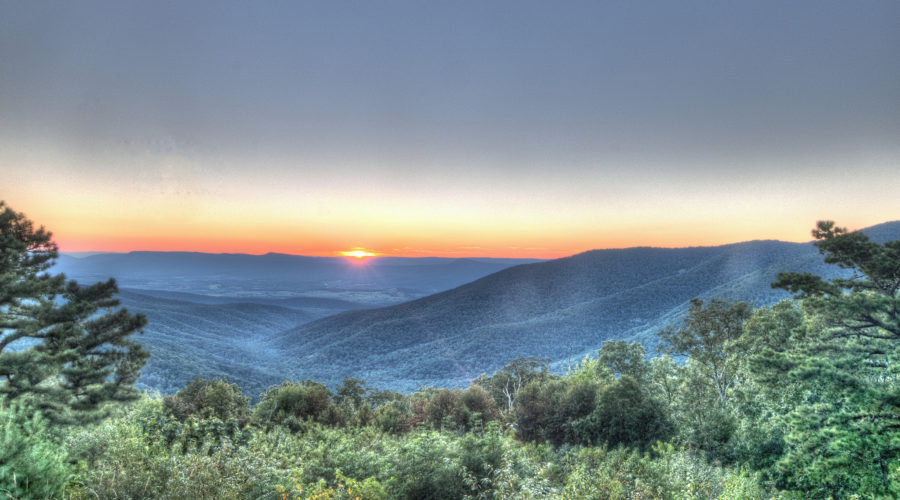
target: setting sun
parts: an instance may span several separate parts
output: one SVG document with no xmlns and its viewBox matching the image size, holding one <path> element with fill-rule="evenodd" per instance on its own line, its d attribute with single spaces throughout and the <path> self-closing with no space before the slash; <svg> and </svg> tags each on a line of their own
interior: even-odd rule
<svg viewBox="0 0 900 500">
<path fill-rule="evenodd" d="M 376 253 L 367 250 L 359 247 L 357 247 L 351 250 L 338 252 L 345 257 L 350 257 L 358 259 L 361 259 L 369 257 L 373 257 L 377 255 Z"/>
</svg>

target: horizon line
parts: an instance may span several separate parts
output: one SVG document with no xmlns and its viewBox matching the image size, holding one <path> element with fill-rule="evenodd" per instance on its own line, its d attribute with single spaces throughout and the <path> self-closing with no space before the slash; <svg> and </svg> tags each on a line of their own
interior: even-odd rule
<svg viewBox="0 0 900 500">
<path fill-rule="evenodd" d="M 815 239 L 797 240 L 789 240 L 773 238 L 755 238 L 747 240 L 731 241 L 715 244 L 701 244 L 674 246 L 643 244 L 594 248 L 563 253 L 550 252 L 546 255 L 537 257 L 533 256 L 523 257 L 511 255 L 498 254 L 499 249 L 486 249 L 488 253 L 483 254 L 421 251 L 419 254 L 400 251 L 396 253 L 365 248 L 375 255 L 361 257 L 362 260 L 385 258 L 404 258 L 415 259 L 419 258 L 472 259 L 552 260 L 569 257 L 593 251 L 629 250 L 642 248 L 671 249 L 708 248 L 756 242 L 779 242 L 795 244 L 811 244 Z M 234 255 L 255 256 L 278 255 L 296 257 L 357 259 L 361 258 L 341 254 L 346 250 L 335 250 L 325 253 L 293 253 L 270 251 L 257 253 L 249 252 L 211 251 L 176 249 L 157 250 L 143 249 L 132 249 L 123 251 L 105 250 L 67 251 L 59 248 L 59 254 L 80 258 L 101 254 L 116 254 L 125 255 L 135 253 L 183 253 L 213 255 Z M 848 230 L 851 232 L 868 230 L 876 227 L 894 223 L 900 223 L 900 219 L 886 221 L 862 228 Z M 513 253 L 521 251 L 539 253 L 539 248 L 510 247 L 506 250 Z"/>
</svg>

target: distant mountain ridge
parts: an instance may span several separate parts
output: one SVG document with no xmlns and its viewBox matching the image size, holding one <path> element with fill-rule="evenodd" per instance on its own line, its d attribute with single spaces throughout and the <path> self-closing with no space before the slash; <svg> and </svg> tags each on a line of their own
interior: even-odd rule
<svg viewBox="0 0 900 500">
<path fill-rule="evenodd" d="M 824 264 L 813 245 L 763 240 L 711 247 L 671 249 L 643 247 L 592 251 L 552 261 L 502 259 L 378 258 L 359 266 L 344 258 L 151 252 L 91 255 L 78 258 L 63 255 L 54 270 L 85 283 L 114 276 L 120 283 L 122 306 L 147 315 L 150 322 L 138 338 L 152 353 L 138 384 L 142 388 L 173 392 L 195 377 L 225 377 L 240 384 L 251 396 L 284 379 L 313 379 L 337 385 L 345 376 L 363 378 L 371 385 L 396 390 L 413 390 L 422 385 L 462 386 L 481 373 L 489 373 L 518 356 L 540 355 L 554 358 L 553 368 L 560 371 L 597 350 L 605 339 L 640 340 L 652 353 L 659 329 L 679 323 L 692 297 L 746 300 L 760 307 L 788 296 L 769 287 L 779 271 L 806 271 L 833 276 L 841 270 Z M 900 240 L 900 220 L 864 230 L 876 241 Z"/>
<path fill-rule="evenodd" d="M 81 280 L 100 280 L 112 276 L 125 286 L 155 288 L 147 282 L 172 280 L 209 282 L 214 280 L 253 281 L 281 284 L 295 290 L 328 287 L 366 288 L 370 289 L 407 288 L 419 291 L 421 295 L 449 289 L 513 265 L 539 261 L 535 259 L 453 258 L 426 257 L 422 258 L 382 257 L 358 261 L 342 257 L 313 257 L 271 253 L 263 255 L 233 254 L 215 254 L 192 252 L 152 252 L 141 251 L 126 253 L 104 253 L 78 257 L 61 255 L 54 269 Z"/>
<path fill-rule="evenodd" d="M 295 359 L 294 378 L 312 378 L 336 384 L 343 376 L 356 376 L 381 386 L 411 391 L 421 385 L 462 386 L 484 371 L 489 373 L 517 356 L 542 355 L 555 359 L 559 368 L 597 350 L 605 339 L 636 340 L 655 347 L 658 330 L 681 319 L 691 297 L 745 300 L 762 307 L 788 297 L 786 293 L 769 287 L 780 271 L 805 271 L 832 276 L 841 269 L 824 265 L 816 248 L 810 243 L 799 244 L 776 241 L 753 241 L 720 246 L 675 249 L 641 248 L 590 251 L 566 258 L 511 267 L 451 290 L 390 307 L 347 312 L 308 323 L 273 337 L 274 344 Z M 900 220 L 875 226 L 865 231 L 876 241 L 900 240 Z"/>
</svg>

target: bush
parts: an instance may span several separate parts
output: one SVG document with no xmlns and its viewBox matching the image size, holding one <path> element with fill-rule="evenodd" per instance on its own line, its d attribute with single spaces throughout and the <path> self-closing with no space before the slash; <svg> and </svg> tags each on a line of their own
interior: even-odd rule
<svg viewBox="0 0 900 500">
<path fill-rule="evenodd" d="M 592 413 L 595 407 L 598 382 L 590 377 L 581 376 L 562 379 L 555 379 L 542 383 L 538 381 L 529 382 L 519 393 L 515 406 L 515 414 L 518 437 L 524 441 L 549 442 L 555 446 L 566 444 L 574 444 L 576 440 L 573 424 Z"/>
<path fill-rule="evenodd" d="M 198 419 L 195 415 L 183 422 L 169 418 L 161 414 L 155 414 L 139 422 L 140 427 L 150 444 L 160 443 L 167 448 L 171 449 L 174 444 L 179 444 L 183 453 L 204 449 L 209 454 L 225 449 L 248 444 L 253 434 L 250 428 L 240 428 L 234 419 L 226 423 L 216 418 Z"/>
<path fill-rule="evenodd" d="M 249 453 L 248 447 L 220 446 L 213 440 L 195 436 L 186 448 L 181 441 L 169 443 L 155 437 L 143 424 L 155 414 L 161 413 L 162 405 L 160 400 L 145 397 L 122 415 L 94 426 L 73 432 L 67 439 L 67 447 L 78 460 L 76 472 L 68 488 L 68 497 L 74 500 L 101 498 L 208 499 L 230 499 L 257 498 L 271 489 L 265 458 Z M 174 422 L 177 426 L 191 425 Z"/>
<path fill-rule="evenodd" d="M 582 448 L 568 455 L 564 461 L 569 472 L 565 487 L 565 497 L 570 498 L 604 498 L 613 500 L 631 498 L 651 498 L 664 500 L 689 499 L 711 499 L 748 500 L 772 497 L 759 485 L 758 478 L 742 470 L 737 471 L 711 465 L 701 456 L 685 451 L 679 451 L 667 444 L 659 444 L 653 447 L 655 457 L 624 448 L 608 450 L 604 447 Z"/>
<path fill-rule="evenodd" d="M 499 419 L 499 412 L 495 401 L 487 394 L 483 388 L 477 385 L 472 385 L 460 395 L 460 400 L 464 408 L 463 423 L 466 429 L 480 428 L 485 426 L 488 423 Z"/>
<path fill-rule="evenodd" d="M 240 387 L 235 384 L 228 384 L 227 379 L 217 379 L 207 380 L 198 378 L 188 384 L 181 390 L 173 396 L 164 397 L 163 404 L 165 412 L 181 421 L 186 421 L 192 414 L 202 419 L 215 418 L 225 422 L 235 419 L 241 427 L 245 426 L 249 418 L 249 398 L 243 396 Z"/>
<path fill-rule="evenodd" d="M 311 381 L 297 382 L 286 381 L 281 384 L 270 388 L 262 394 L 261 400 L 254 408 L 251 418 L 253 424 L 268 429 L 279 425 L 284 426 L 296 432 L 302 430 L 307 420 L 319 423 L 333 425 L 341 423 L 341 417 L 338 409 L 332 401 L 332 395 L 325 385 Z"/>
<path fill-rule="evenodd" d="M 434 429 L 438 430 L 445 428 L 453 429 L 461 426 L 463 418 L 463 407 L 460 398 L 461 393 L 458 389 L 451 391 L 447 389 L 440 389 L 434 393 L 426 405 L 425 410 L 428 416 L 428 421 Z"/>
<path fill-rule="evenodd" d="M 611 447 L 623 445 L 646 451 L 656 441 L 669 439 L 674 431 L 674 427 L 666 413 L 663 405 L 644 391 L 637 381 L 628 375 L 624 375 L 602 391 L 596 407 L 588 417 L 577 421 L 573 424 L 575 436 L 583 444 L 606 444 Z"/>
</svg>

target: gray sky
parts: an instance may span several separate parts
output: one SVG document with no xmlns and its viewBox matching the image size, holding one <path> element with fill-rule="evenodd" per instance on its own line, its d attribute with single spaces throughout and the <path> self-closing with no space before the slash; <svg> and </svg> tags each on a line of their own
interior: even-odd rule
<svg viewBox="0 0 900 500">
<path fill-rule="evenodd" d="M 242 217 L 267 219 L 269 231 L 292 231 L 294 239 L 323 240 L 290 253 L 319 252 L 328 245 L 380 246 L 399 253 L 474 246 L 494 250 L 525 246 L 563 253 L 605 246 L 707 243 L 761 237 L 804 239 L 816 218 L 835 218 L 846 224 L 872 224 L 900 215 L 900 2 L 611 2 L 420 2 L 20 2 L 0 1 L 0 196 L 55 228 L 61 242 L 79 250 L 143 223 L 157 241 L 166 224 L 174 224 L 170 237 L 217 226 L 221 249 L 241 248 Z M 407 238 L 425 228 L 443 228 L 446 238 Z M 710 234 L 680 241 L 675 236 L 704 230 Z M 348 239 L 323 237 L 337 225 Z M 135 232 L 129 244 L 148 246 Z M 96 220 L 106 229 L 85 230 Z"/>
</svg>

